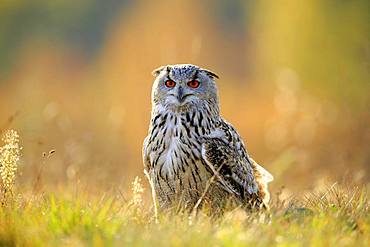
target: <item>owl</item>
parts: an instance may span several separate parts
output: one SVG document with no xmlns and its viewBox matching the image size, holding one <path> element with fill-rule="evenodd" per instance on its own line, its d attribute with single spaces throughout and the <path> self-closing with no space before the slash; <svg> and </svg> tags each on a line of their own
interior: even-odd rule
<svg viewBox="0 0 370 247">
<path fill-rule="evenodd" d="M 254 161 L 248 154 L 240 136 L 234 127 L 220 116 L 220 110 L 218 92 L 215 80 L 219 78 L 214 72 L 191 64 L 164 65 L 152 72 L 155 78 L 152 88 L 152 109 L 148 135 L 144 140 L 143 151 L 144 172 L 150 183 L 155 209 L 178 209 L 191 210 L 206 206 L 212 209 L 221 210 L 228 205 L 235 205 L 247 208 L 259 208 L 266 207 L 270 196 L 266 185 L 273 180 L 272 175 Z"/>
</svg>

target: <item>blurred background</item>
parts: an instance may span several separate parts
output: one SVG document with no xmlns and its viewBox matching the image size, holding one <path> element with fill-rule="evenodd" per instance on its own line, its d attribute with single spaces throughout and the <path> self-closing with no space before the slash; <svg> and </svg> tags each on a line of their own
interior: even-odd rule
<svg viewBox="0 0 370 247">
<path fill-rule="evenodd" d="M 147 133 L 151 107 L 150 98 L 152 80 L 151 71 L 160 65 L 178 63 L 193 63 L 214 71 L 220 75 L 218 82 L 223 116 L 237 128 L 246 142 L 249 153 L 276 177 L 271 186 L 274 192 L 284 185 L 289 193 L 310 189 L 330 181 L 346 178 L 359 182 L 370 182 L 370 52 L 369 48 L 370 26 L 370 1 L 364 0 L 299 1 L 187 0 L 170 1 L 98 0 L 67 1 L 63 0 L 2 0 L 0 4 L 0 131 L 13 128 L 19 132 L 23 149 L 18 182 L 19 186 L 30 187 L 39 178 L 46 190 L 83 183 L 90 190 L 101 191 L 108 188 L 129 185 L 135 176 L 144 176 L 141 154 L 142 143 Z M 47 155 L 53 149 L 55 153 Z"/>
</svg>

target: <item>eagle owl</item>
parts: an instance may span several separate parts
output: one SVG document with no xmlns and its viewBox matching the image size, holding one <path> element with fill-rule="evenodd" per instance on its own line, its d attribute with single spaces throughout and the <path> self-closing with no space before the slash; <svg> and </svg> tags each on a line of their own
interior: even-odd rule
<svg viewBox="0 0 370 247">
<path fill-rule="evenodd" d="M 241 137 L 232 125 L 224 120 L 220 115 L 218 92 L 215 80 L 219 78 L 215 73 L 191 64 L 181 64 L 163 66 L 153 71 L 155 78 L 152 89 L 152 109 L 148 135 L 144 140 L 143 151 L 144 171 L 151 186 L 155 209 L 158 204 L 161 209 L 175 208 L 190 209 L 207 204 L 212 208 L 222 209 L 228 202 L 248 208 L 259 208 L 263 206 L 267 207 L 269 196 L 267 185 L 273 179 L 272 175 L 254 161 L 247 153 Z"/>
</svg>

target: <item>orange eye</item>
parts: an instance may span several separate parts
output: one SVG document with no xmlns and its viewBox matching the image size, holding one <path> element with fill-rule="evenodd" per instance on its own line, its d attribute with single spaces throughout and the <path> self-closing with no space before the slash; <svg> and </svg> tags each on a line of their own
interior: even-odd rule
<svg viewBox="0 0 370 247">
<path fill-rule="evenodd" d="M 200 82 L 196 80 L 191 80 L 193 81 L 189 81 L 187 84 L 189 87 L 194 88 L 198 88 L 200 84 Z"/>
<path fill-rule="evenodd" d="M 175 87 L 176 83 L 175 82 L 171 80 L 167 80 L 165 83 L 166 87 L 171 88 Z"/>
</svg>

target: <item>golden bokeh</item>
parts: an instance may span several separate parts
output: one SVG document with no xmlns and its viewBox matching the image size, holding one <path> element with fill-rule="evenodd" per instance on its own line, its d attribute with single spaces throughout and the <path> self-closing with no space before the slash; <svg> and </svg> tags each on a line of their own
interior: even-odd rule
<svg viewBox="0 0 370 247">
<path fill-rule="evenodd" d="M 0 130 L 13 129 L 18 131 L 24 148 L 19 169 L 19 183 L 31 187 L 42 166 L 42 184 L 50 189 L 82 182 L 92 189 L 99 189 L 130 184 L 135 176 L 142 176 L 141 145 L 146 135 L 150 116 L 151 70 L 164 64 L 193 63 L 210 69 L 218 73 L 222 113 L 241 133 L 252 156 L 276 177 L 271 186 L 275 191 L 284 185 L 291 191 L 310 188 L 328 180 L 335 180 L 349 176 L 357 181 L 370 181 L 370 134 L 369 21 L 369 1 L 220 1 L 170 0 L 158 1 L 124 1 L 120 4 L 110 1 L 81 1 L 72 2 L 39 0 L 33 3 L 23 0 L 2 2 L 0 9 L 1 22 L 0 27 L 0 93 Z M 42 156 L 51 150 L 55 150 L 52 155 Z"/>
</svg>

